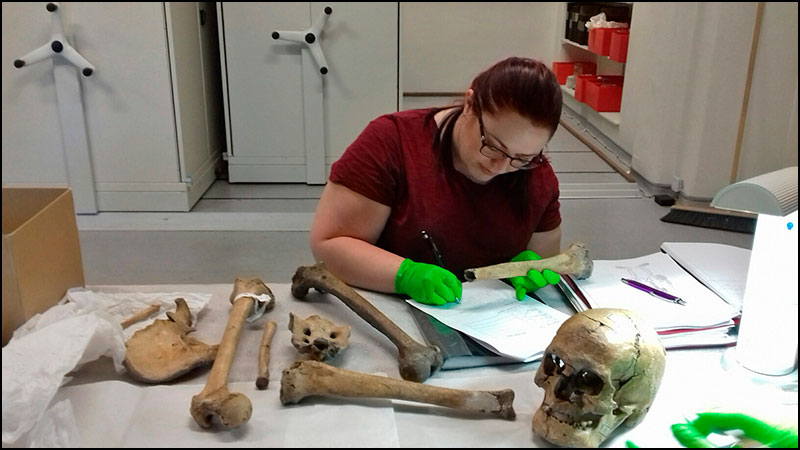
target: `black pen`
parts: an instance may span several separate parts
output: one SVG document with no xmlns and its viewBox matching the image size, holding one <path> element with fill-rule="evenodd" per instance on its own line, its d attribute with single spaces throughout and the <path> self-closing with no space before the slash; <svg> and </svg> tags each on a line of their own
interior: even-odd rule
<svg viewBox="0 0 800 450">
<path fill-rule="evenodd" d="M 424 230 L 421 233 L 423 237 L 428 243 L 431 248 L 434 257 L 437 265 L 444 268 L 445 266 L 442 256 L 432 237 Z"/>
<path fill-rule="evenodd" d="M 428 243 L 430 247 L 437 265 L 440 267 L 445 268 L 444 260 L 432 236 L 431 236 L 424 230 L 422 230 L 421 233 L 423 237 Z M 455 302 L 460 303 L 460 299 L 458 297 Z"/>
</svg>

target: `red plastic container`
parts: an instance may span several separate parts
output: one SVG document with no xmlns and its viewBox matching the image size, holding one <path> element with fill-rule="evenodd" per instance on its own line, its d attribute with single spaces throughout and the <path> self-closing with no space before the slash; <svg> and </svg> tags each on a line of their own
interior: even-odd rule
<svg viewBox="0 0 800 450">
<path fill-rule="evenodd" d="M 591 62 L 553 62 L 553 70 L 558 80 L 559 84 L 563 85 L 567 82 L 567 77 L 574 74 L 578 75 L 585 74 L 596 74 L 596 64 Z"/>
<path fill-rule="evenodd" d="M 620 28 L 594 28 L 589 30 L 588 49 L 592 52 L 605 56 L 609 56 L 610 52 L 611 38 L 614 31 Z"/>
<path fill-rule="evenodd" d="M 629 29 L 616 29 L 612 34 L 611 39 L 609 56 L 612 60 L 623 63 L 626 62 L 628 44 L 629 40 Z"/>
<path fill-rule="evenodd" d="M 581 102 L 585 102 L 585 87 L 588 81 L 597 79 L 597 75 L 588 74 L 590 75 L 580 75 L 576 76 L 575 99 Z"/>
<path fill-rule="evenodd" d="M 585 81 L 584 102 L 598 112 L 620 112 L 623 83 L 623 76 L 599 76 L 595 79 L 589 79 Z"/>
<path fill-rule="evenodd" d="M 553 71 L 555 74 L 560 85 L 564 85 L 568 76 L 573 74 L 574 68 L 574 62 L 553 62 Z"/>
</svg>

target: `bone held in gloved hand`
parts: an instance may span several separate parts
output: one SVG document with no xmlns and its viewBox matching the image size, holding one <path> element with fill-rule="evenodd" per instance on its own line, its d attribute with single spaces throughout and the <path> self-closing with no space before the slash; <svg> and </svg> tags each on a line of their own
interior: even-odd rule
<svg viewBox="0 0 800 450">
<path fill-rule="evenodd" d="M 308 396 L 328 396 L 370 398 L 387 398 L 431 404 L 466 411 L 493 414 L 512 421 L 516 416 L 513 407 L 514 391 L 510 389 L 491 391 L 461 390 L 434 386 L 386 377 L 366 374 L 337 368 L 318 361 L 298 361 L 282 372 L 280 400 L 284 405 L 298 402 Z"/>
<path fill-rule="evenodd" d="M 588 251 L 583 243 L 575 242 L 567 250 L 553 257 L 538 260 L 511 262 L 478 268 L 465 269 L 464 276 L 467 281 L 486 279 L 500 279 L 526 275 L 531 270 L 541 271 L 547 269 L 563 275 L 572 275 L 579 279 L 584 279 L 591 276 L 593 268 L 593 261 L 589 258 Z"/>
<path fill-rule="evenodd" d="M 324 263 L 319 263 L 313 266 L 302 266 L 298 268 L 292 279 L 292 295 L 298 299 L 304 298 L 312 287 L 320 291 L 332 294 L 338 298 L 362 318 L 392 341 L 398 348 L 398 359 L 400 376 L 405 380 L 420 382 L 424 381 L 440 368 L 443 362 L 441 351 L 438 347 L 423 345 L 412 338 L 368 301 L 347 284 L 337 278 L 326 269 Z"/>
</svg>

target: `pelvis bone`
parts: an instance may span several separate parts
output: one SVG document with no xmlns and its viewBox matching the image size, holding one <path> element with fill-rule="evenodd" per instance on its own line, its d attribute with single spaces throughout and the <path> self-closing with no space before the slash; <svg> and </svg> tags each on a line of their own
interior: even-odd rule
<svg viewBox="0 0 800 450">
<path fill-rule="evenodd" d="M 292 345 L 301 353 L 316 361 L 321 361 L 335 357 L 339 352 L 347 347 L 351 329 L 349 325 L 337 326 L 330 321 L 317 315 L 312 315 L 303 320 L 290 312 L 288 329 L 292 331 Z"/>
<path fill-rule="evenodd" d="M 177 307 L 175 313 L 167 312 L 168 320 L 160 319 L 143 329 L 137 331 L 126 343 L 125 366 L 133 378 L 146 383 L 161 383 L 169 381 L 194 369 L 213 363 L 218 349 L 218 345 L 209 345 L 186 335 L 195 330 L 191 326 L 191 314 L 183 297 L 175 300 Z"/>
</svg>

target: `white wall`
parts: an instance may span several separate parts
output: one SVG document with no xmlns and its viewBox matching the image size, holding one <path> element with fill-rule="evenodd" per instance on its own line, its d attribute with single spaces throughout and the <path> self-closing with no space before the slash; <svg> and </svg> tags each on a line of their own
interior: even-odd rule
<svg viewBox="0 0 800 450">
<path fill-rule="evenodd" d="M 747 119 L 743 137 L 741 158 L 736 180 L 745 179 L 799 163 L 798 162 L 798 4 L 766 2 L 764 10 L 747 112 Z"/>
<path fill-rule="evenodd" d="M 450 2 L 401 2 L 401 84 L 403 92 L 463 92 L 467 90 L 472 79 L 481 71 L 508 56 L 525 56 L 541 60 L 550 66 L 563 28 L 561 14 L 562 3 Z"/>
<path fill-rule="evenodd" d="M 748 92 L 747 77 L 758 9 L 756 3 L 646 3 L 635 3 L 621 115 L 620 145 L 632 154 L 632 168 L 652 183 L 669 186 L 676 180 L 683 180 L 682 195 L 690 199 L 707 200 L 731 182 L 797 164 L 797 4 L 765 3 L 750 89 L 746 123 L 742 121 L 742 109 Z M 736 151 L 741 126 L 743 133 L 740 158 Z"/>
<path fill-rule="evenodd" d="M 728 184 L 733 164 L 756 12 L 756 3 L 647 3 L 635 3 L 633 16 L 620 124 L 621 145 L 632 154 L 632 168 L 652 183 L 670 186 L 677 178 L 683 181 L 683 195 L 693 199 L 711 198 L 720 189 Z"/>
</svg>

